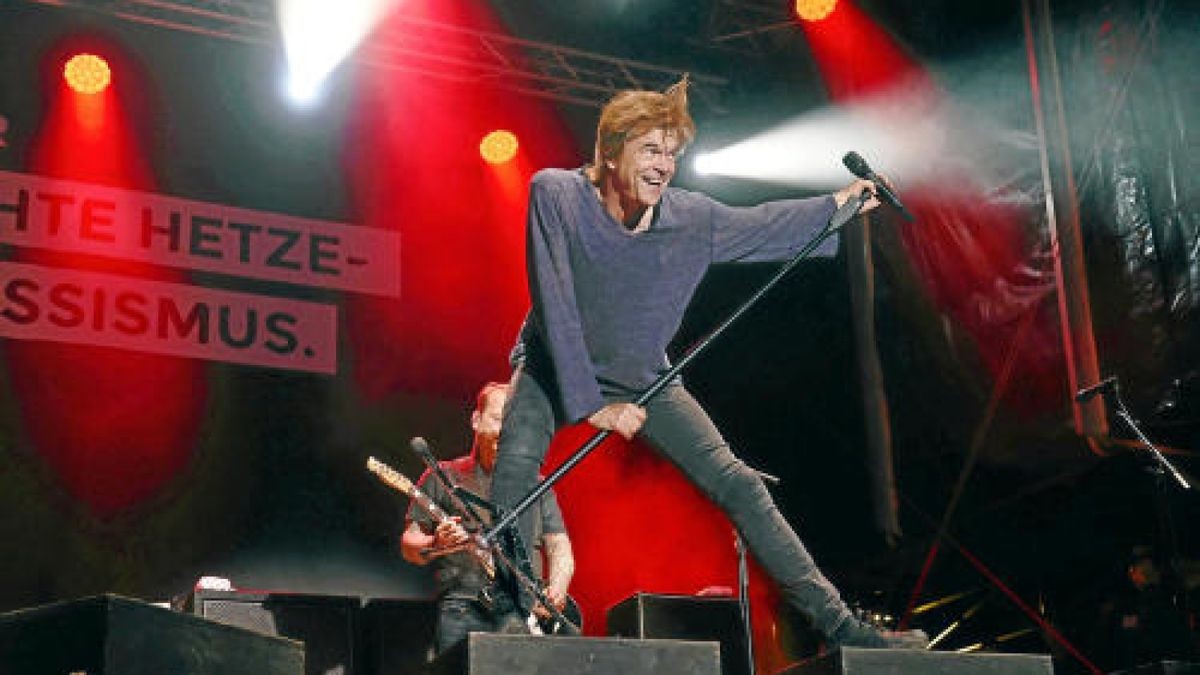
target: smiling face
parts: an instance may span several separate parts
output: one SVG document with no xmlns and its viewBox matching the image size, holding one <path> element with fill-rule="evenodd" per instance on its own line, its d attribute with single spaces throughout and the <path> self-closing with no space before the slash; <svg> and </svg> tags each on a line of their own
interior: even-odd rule
<svg viewBox="0 0 1200 675">
<path fill-rule="evenodd" d="M 604 189 L 619 202 L 621 213 L 620 220 L 627 222 L 632 218 L 637 218 L 647 209 L 658 203 L 675 173 L 677 155 L 680 143 L 676 133 L 662 129 L 654 129 L 626 140 L 617 156 L 605 159 L 609 180 Z"/>
<path fill-rule="evenodd" d="M 687 96 L 689 81 L 686 75 L 664 92 L 633 90 L 620 92 L 603 107 L 597 126 L 593 165 L 588 168 L 588 176 L 598 190 L 605 209 L 619 222 L 631 229 L 649 225 L 649 218 L 641 222 L 648 209 L 658 203 L 674 175 L 676 158 L 691 141 L 695 133 L 695 125 L 688 111 Z"/>
</svg>

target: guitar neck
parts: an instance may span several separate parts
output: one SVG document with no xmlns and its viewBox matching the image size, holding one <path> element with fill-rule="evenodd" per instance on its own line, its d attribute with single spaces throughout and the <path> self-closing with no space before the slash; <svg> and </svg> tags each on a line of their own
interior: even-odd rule
<svg viewBox="0 0 1200 675">
<path fill-rule="evenodd" d="M 387 484 L 409 496 L 413 502 L 439 524 L 453 519 L 441 507 L 422 491 L 409 479 L 399 472 L 370 456 L 367 463 L 367 468 Z M 467 550 L 483 565 L 489 577 L 494 575 L 494 568 L 490 552 L 473 544 Z"/>
<path fill-rule="evenodd" d="M 449 520 L 451 520 L 451 516 L 447 513 L 431 498 L 415 486 L 409 496 L 416 505 L 424 511 L 434 520 L 439 523 Z"/>
<path fill-rule="evenodd" d="M 422 491 L 406 476 L 373 457 L 369 457 L 367 463 L 368 470 L 376 474 L 383 482 L 407 495 L 416 505 L 432 517 L 437 523 L 452 519 L 438 504 Z"/>
</svg>

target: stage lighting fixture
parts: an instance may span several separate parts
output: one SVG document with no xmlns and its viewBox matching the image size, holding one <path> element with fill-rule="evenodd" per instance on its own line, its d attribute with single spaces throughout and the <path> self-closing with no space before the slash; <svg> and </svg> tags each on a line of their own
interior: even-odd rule
<svg viewBox="0 0 1200 675">
<path fill-rule="evenodd" d="M 82 94 L 95 94 L 104 90 L 111 82 L 112 76 L 108 63 L 102 58 L 93 54 L 81 53 L 72 57 L 66 62 L 63 73 L 68 85 L 75 91 Z"/>
<path fill-rule="evenodd" d="M 794 7 L 796 15 L 802 20 L 815 22 L 826 18 L 833 11 L 837 4 L 837 0 L 795 0 Z"/>
<path fill-rule="evenodd" d="M 480 144 L 480 153 L 483 159 L 491 164 L 502 164 L 509 161 L 515 156 L 518 149 L 518 139 L 512 132 L 505 130 L 495 130 L 485 135 Z"/>
</svg>

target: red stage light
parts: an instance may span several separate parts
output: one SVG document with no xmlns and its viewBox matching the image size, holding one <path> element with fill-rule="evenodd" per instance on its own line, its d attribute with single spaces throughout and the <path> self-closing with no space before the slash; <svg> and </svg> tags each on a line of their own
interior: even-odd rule
<svg viewBox="0 0 1200 675">
<path fill-rule="evenodd" d="M 795 13 L 801 20 L 810 21 L 819 21 L 826 18 L 836 8 L 837 0 L 795 0 L 794 5 Z"/>
<path fill-rule="evenodd" d="M 70 58 L 65 65 L 63 73 L 68 85 L 75 91 L 82 94 L 95 94 L 104 90 L 111 82 L 111 70 L 107 62 L 102 58 L 93 54 L 81 53 Z"/>
<path fill-rule="evenodd" d="M 480 144 L 480 154 L 485 161 L 492 164 L 502 164 L 511 160 L 516 154 L 518 147 L 517 137 L 512 132 L 505 130 L 496 130 L 485 135 Z"/>
</svg>

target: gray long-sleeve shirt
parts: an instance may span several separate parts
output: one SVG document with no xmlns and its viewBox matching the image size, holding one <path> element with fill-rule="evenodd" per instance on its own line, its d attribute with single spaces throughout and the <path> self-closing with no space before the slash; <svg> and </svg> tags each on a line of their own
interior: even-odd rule
<svg viewBox="0 0 1200 675">
<path fill-rule="evenodd" d="M 824 227 L 836 208 L 832 196 L 767 202 L 753 207 L 730 207 L 702 194 L 671 187 L 663 195 L 650 228 L 640 233 L 628 231 L 604 210 L 583 170 L 545 169 L 532 177 L 527 220 L 527 270 L 532 307 L 519 339 L 518 350 L 551 369 L 560 398 L 561 410 L 568 423 L 584 419 L 604 405 L 602 391 L 635 391 L 645 388 L 669 367 L 665 351 L 694 292 L 711 263 L 776 261 L 790 258 Z M 815 253 L 831 256 L 836 250 L 837 239 L 831 236 Z"/>
</svg>

